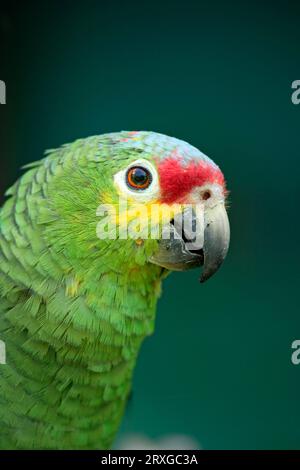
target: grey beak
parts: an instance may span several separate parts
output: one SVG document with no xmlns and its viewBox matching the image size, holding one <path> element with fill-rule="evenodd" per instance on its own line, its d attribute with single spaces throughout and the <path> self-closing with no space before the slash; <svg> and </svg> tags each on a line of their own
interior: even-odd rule
<svg viewBox="0 0 300 470">
<path fill-rule="evenodd" d="M 205 212 L 205 219 L 206 227 L 204 233 L 204 244 L 203 248 L 204 256 L 204 266 L 200 281 L 202 283 L 209 279 L 219 268 L 223 262 L 227 254 L 230 240 L 230 228 L 227 214 L 224 203 L 220 203 L 212 208 L 208 208 Z"/>
<path fill-rule="evenodd" d="M 208 279 L 218 270 L 226 256 L 229 247 L 230 233 L 229 223 L 226 210 L 223 201 L 211 208 L 207 208 L 204 213 L 204 217 L 201 217 L 193 211 L 187 211 L 182 214 L 182 224 L 172 222 L 163 228 L 162 238 L 159 242 L 157 251 L 150 257 L 149 261 L 156 264 L 171 270 L 180 271 L 203 266 L 203 271 L 200 280 L 203 283 Z M 195 250 L 192 239 L 196 229 L 197 235 L 197 246 Z M 203 242 L 199 245 L 199 240 Z"/>
</svg>

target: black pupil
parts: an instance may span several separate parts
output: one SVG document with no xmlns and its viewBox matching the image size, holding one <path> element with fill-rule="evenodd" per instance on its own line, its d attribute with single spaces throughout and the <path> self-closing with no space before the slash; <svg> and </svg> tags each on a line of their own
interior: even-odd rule
<svg viewBox="0 0 300 470">
<path fill-rule="evenodd" d="M 136 167 L 132 172 L 131 178 L 135 185 L 141 185 L 141 186 L 148 182 L 149 176 L 149 175 L 148 171 L 140 167 Z"/>
</svg>

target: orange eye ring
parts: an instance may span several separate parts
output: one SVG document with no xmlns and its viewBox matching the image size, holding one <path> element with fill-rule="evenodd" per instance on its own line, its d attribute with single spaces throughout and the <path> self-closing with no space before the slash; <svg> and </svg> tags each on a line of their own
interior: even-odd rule
<svg viewBox="0 0 300 470">
<path fill-rule="evenodd" d="M 147 189 L 150 185 L 152 181 L 152 176 L 148 169 L 145 168 L 140 166 L 130 168 L 127 172 L 126 177 L 126 182 L 129 187 L 136 190 L 143 190 Z"/>
</svg>

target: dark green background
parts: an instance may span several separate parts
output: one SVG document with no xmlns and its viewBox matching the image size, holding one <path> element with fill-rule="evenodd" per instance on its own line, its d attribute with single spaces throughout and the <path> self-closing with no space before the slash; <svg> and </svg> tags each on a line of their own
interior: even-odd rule
<svg viewBox="0 0 300 470">
<path fill-rule="evenodd" d="M 140 432 L 153 438 L 172 433 L 193 435 L 205 449 L 274 448 L 300 448 L 300 368 L 291 364 L 291 342 L 300 338 L 299 289 L 299 177 L 300 170 L 299 135 L 300 107 L 291 103 L 291 82 L 299 78 L 300 49 L 299 3 L 223 2 L 99 2 L 81 1 L 6 3 L 0 9 L 1 40 L 0 77 L 7 84 L 7 104 L 0 107 L 1 123 L 1 194 L 19 176 L 18 168 L 23 164 L 40 158 L 44 150 L 84 136 L 119 130 L 153 130 L 186 140 L 212 157 L 223 169 L 230 188 L 232 241 L 228 258 L 219 273 L 205 285 L 198 284 L 199 271 L 173 274 L 165 283 L 163 296 L 159 304 L 156 334 L 145 342 L 135 375 L 134 393 L 120 433 Z"/>
</svg>

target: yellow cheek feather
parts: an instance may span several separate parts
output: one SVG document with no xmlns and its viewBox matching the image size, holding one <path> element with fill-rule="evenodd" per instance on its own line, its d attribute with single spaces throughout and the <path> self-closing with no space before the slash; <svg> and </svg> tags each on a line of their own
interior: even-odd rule
<svg viewBox="0 0 300 470">
<path fill-rule="evenodd" d="M 106 216 L 110 218 L 110 223 L 119 228 L 119 231 L 126 231 L 130 224 L 134 224 L 140 233 L 142 231 L 147 229 L 148 237 L 151 229 L 151 234 L 155 233 L 157 235 L 149 238 L 159 238 L 161 228 L 178 214 L 182 213 L 183 209 L 183 204 L 172 204 L 160 203 L 159 199 L 155 199 L 143 202 L 137 201 L 131 196 L 125 197 L 121 195 L 118 204 L 114 201 L 109 193 L 102 194 L 101 196 L 102 206 L 105 206 Z"/>
<path fill-rule="evenodd" d="M 178 214 L 182 212 L 183 207 L 179 204 L 173 204 L 169 205 L 164 203 L 163 204 L 156 200 L 143 203 L 138 203 L 131 201 L 127 201 L 128 208 L 121 210 L 116 214 L 115 221 L 118 227 L 124 230 L 132 222 L 138 222 L 141 228 L 148 228 L 155 229 L 155 227 L 161 227 L 166 224 Z"/>
</svg>

